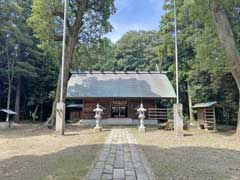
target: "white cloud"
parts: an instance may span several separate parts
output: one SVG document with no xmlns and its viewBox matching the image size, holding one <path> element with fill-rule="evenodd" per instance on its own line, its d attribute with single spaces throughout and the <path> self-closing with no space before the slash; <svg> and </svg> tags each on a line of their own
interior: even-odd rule
<svg viewBox="0 0 240 180">
<path fill-rule="evenodd" d="M 129 24 L 124 24 L 114 23 L 112 22 L 113 27 L 114 25 L 114 30 L 106 35 L 110 40 L 111 38 L 111 41 L 115 43 L 116 42 L 126 33 L 132 30 L 138 31 L 141 30 L 154 30 L 153 26 L 156 24 L 153 25 L 152 23 L 141 23 L 143 22 L 139 23 Z"/>
<path fill-rule="evenodd" d="M 115 0 L 115 4 L 117 8 L 117 13 L 110 18 L 110 21 L 114 28 L 112 32 L 107 34 L 106 37 L 110 38 L 114 43 L 120 39 L 126 32 L 133 30 L 157 30 L 159 25 L 160 18 L 162 11 L 161 7 L 163 2 L 163 0 L 143 0 L 139 1 L 139 3 L 143 3 L 140 1 L 147 1 L 147 5 L 148 3 L 151 8 L 152 12 L 149 13 L 153 15 L 145 14 L 143 12 L 142 16 L 136 15 L 135 16 L 136 7 L 134 7 L 137 1 L 139 0 Z M 126 14 L 129 14 L 129 18 L 126 19 Z"/>
</svg>

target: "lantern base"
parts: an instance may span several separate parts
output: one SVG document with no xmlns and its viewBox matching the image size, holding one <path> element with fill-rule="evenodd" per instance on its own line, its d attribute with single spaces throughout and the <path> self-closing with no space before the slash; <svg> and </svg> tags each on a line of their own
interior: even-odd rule
<svg viewBox="0 0 240 180">
<path fill-rule="evenodd" d="M 139 127 L 138 130 L 140 132 L 146 132 L 146 128 L 144 127 Z"/>
<path fill-rule="evenodd" d="M 94 131 L 97 132 L 98 132 L 102 131 L 102 127 L 94 127 Z"/>
</svg>

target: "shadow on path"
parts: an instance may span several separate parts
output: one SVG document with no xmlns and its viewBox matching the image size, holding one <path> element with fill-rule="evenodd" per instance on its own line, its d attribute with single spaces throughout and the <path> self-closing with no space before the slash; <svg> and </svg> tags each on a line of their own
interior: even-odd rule
<svg viewBox="0 0 240 180">
<path fill-rule="evenodd" d="M 178 180 L 216 180 L 227 179 L 240 180 L 240 152 L 231 150 L 199 147 L 185 147 L 165 149 L 154 146 L 137 146 L 143 150 L 148 160 L 152 167 L 152 169 L 155 173 L 156 179 L 167 180 L 173 179 Z M 92 166 L 97 152 L 102 145 L 101 143 L 96 145 L 86 145 L 67 148 L 59 152 L 46 155 L 36 156 L 19 156 L 0 161 L 0 179 L 3 180 L 41 180 L 39 179 L 48 180 L 69 180 L 82 179 L 87 172 Z"/>
</svg>

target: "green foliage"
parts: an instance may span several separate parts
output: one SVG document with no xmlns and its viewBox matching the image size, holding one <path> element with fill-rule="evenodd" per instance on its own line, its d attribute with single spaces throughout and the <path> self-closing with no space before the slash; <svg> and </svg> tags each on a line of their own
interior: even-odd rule
<svg viewBox="0 0 240 180">
<path fill-rule="evenodd" d="M 184 105 L 184 110 L 188 107 L 186 82 L 190 83 L 193 101 L 195 103 L 216 100 L 220 102 L 226 110 L 229 107 L 231 107 L 231 112 L 237 112 L 237 88 L 234 80 L 226 82 L 224 79 L 228 79 L 230 75 L 231 70 L 228 64 L 228 61 L 225 56 L 225 53 L 221 46 L 217 36 L 215 27 L 210 10 L 212 1 L 192 0 L 181 0 L 177 2 L 177 20 L 178 32 L 179 64 L 180 94 L 180 100 Z M 165 70 L 170 71 L 175 77 L 174 52 L 174 39 L 173 32 L 174 34 L 173 17 L 173 2 L 170 0 L 165 0 L 164 7 L 166 12 L 162 18 L 160 25 L 160 34 L 162 37 L 164 43 L 159 46 L 159 56 Z M 239 29 L 239 14 L 237 10 L 239 6 L 238 1 L 216 1 L 220 5 L 225 7 L 229 14 L 234 29 Z M 238 33 L 235 32 L 237 41 L 239 42 Z M 233 106 L 229 106 L 230 100 Z M 228 90 L 230 86 L 232 90 Z M 174 78 L 173 83 L 175 84 Z"/>
<path fill-rule="evenodd" d="M 71 36 L 75 35 L 79 36 L 79 43 L 86 43 L 93 42 L 103 34 L 110 31 L 112 28 L 108 20 L 111 14 L 115 13 L 115 8 L 113 0 L 109 0 L 93 1 L 95 0 L 78 1 L 74 0 L 72 1 L 68 0 L 67 18 L 67 26 L 68 32 Z M 33 0 L 32 12 L 31 17 L 28 18 L 27 22 L 32 28 L 36 37 L 43 41 L 57 41 L 61 40 L 62 33 L 63 13 L 63 1 L 59 0 L 44 0 L 46 1 L 38 0 Z M 86 2 L 86 8 L 82 5 Z M 81 27 L 79 31 L 77 27 Z"/>
<path fill-rule="evenodd" d="M 57 78 L 58 71 L 55 62 L 50 59 L 48 59 L 43 53 L 42 55 L 37 57 L 34 66 L 37 67 L 35 71 L 36 74 L 38 75 L 33 78 L 30 78 L 26 79 L 25 85 L 27 97 L 26 96 L 27 101 L 27 105 L 31 107 L 36 105 L 39 104 L 48 103 L 52 101 L 54 99 L 49 95 L 55 90 L 56 86 Z"/>
<path fill-rule="evenodd" d="M 72 66 L 72 69 L 78 70 L 82 70 L 82 71 L 90 69 L 97 70 L 111 70 L 114 66 L 116 60 L 114 54 L 115 47 L 114 46 L 109 39 L 105 38 L 98 41 L 98 42 L 91 46 L 87 46 L 81 45 L 83 46 L 78 46 Z"/>
<path fill-rule="evenodd" d="M 113 68 L 117 70 L 137 70 L 135 69 L 144 70 L 156 70 L 156 64 L 160 64 L 157 51 L 159 43 L 161 43 L 160 38 L 158 33 L 153 31 L 130 31 L 123 36 L 116 44 L 112 44 L 110 40 L 106 38 L 104 38 L 98 41 L 93 45 L 89 46 L 87 45 L 79 45 L 77 48 L 75 58 L 72 67 L 73 69 L 84 70 L 92 69 L 95 70 L 112 70 Z"/>
<path fill-rule="evenodd" d="M 28 23 L 32 28 L 34 32 L 35 37 L 36 37 L 43 40 L 51 40 L 51 39 L 54 35 L 56 30 L 61 28 L 59 23 L 52 15 L 52 11 L 61 11 L 62 9 L 62 5 L 60 0 L 33 0 L 32 10 L 32 14 L 30 18 L 27 21 Z"/>
<path fill-rule="evenodd" d="M 36 46 L 40 43 L 32 35 L 30 28 L 26 25 L 26 20 L 29 16 L 31 12 L 31 0 L 19 1 L 12 0 L 14 1 L 1 1 L 0 6 L 0 22 L 1 26 L 0 33 L 0 52 L 1 56 L 0 65 L 0 86 L 2 86 L 4 90 L 0 97 L 1 105 L 0 103 L 0 108 L 6 108 L 7 91 L 9 87 L 9 83 L 11 83 L 13 92 L 12 97 L 16 94 L 16 81 L 20 80 L 22 85 L 21 92 L 21 101 L 20 105 L 25 115 L 30 114 L 26 111 L 31 110 L 32 106 L 35 106 L 40 103 L 45 103 L 50 101 L 49 94 L 55 86 L 57 72 L 56 70 L 57 64 L 54 58 L 45 53 Z M 11 109 L 13 109 L 14 102 L 13 99 Z"/>
<path fill-rule="evenodd" d="M 119 70 L 127 69 L 130 70 L 143 69 L 141 70 L 148 69 L 155 70 L 156 64 L 160 63 L 159 62 L 157 55 L 157 45 L 159 45 L 160 41 L 160 39 L 157 33 L 158 32 L 150 31 L 141 31 L 137 32 L 135 31 L 131 31 L 127 33 L 116 43 L 116 49 L 115 53 L 117 62 L 116 67 Z"/>
<path fill-rule="evenodd" d="M 29 30 L 24 23 L 24 15 L 22 14 L 23 8 L 19 6 L 17 2 L 13 1 L 14 2 L 8 2 L 1 4 L 0 8 L 2 9 L 0 16 L 3 28 L 0 29 L 0 41 L 2 45 L 0 49 L 2 57 L 2 67 L 6 66 L 9 68 L 2 68 L 1 71 L 4 75 L 10 74 L 20 76 L 33 76 L 35 75 L 34 71 L 35 69 L 32 64 L 32 59 L 29 57 L 33 54 L 30 54 L 32 49 L 33 41 L 29 34 Z"/>
</svg>

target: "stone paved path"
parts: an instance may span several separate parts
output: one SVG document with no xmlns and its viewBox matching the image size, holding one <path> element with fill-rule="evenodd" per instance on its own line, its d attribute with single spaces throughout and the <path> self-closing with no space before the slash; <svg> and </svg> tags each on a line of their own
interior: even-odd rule
<svg viewBox="0 0 240 180">
<path fill-rule="evenodd" d="M 130 133 L 125 129 L 117 128 L 113 128 L 107 140 L 106 141 L 104 146 L 93 169 L 88 173 L 87 179 L 92 180 L 108 180 L 112 179 L 121 180 L 125 179 L 126 180 L 150 180 L 154 179 L 153 174 L 151 170 L 147 164 L 140 150 L 136 145 L 136 141 Z"/>
</svg>

